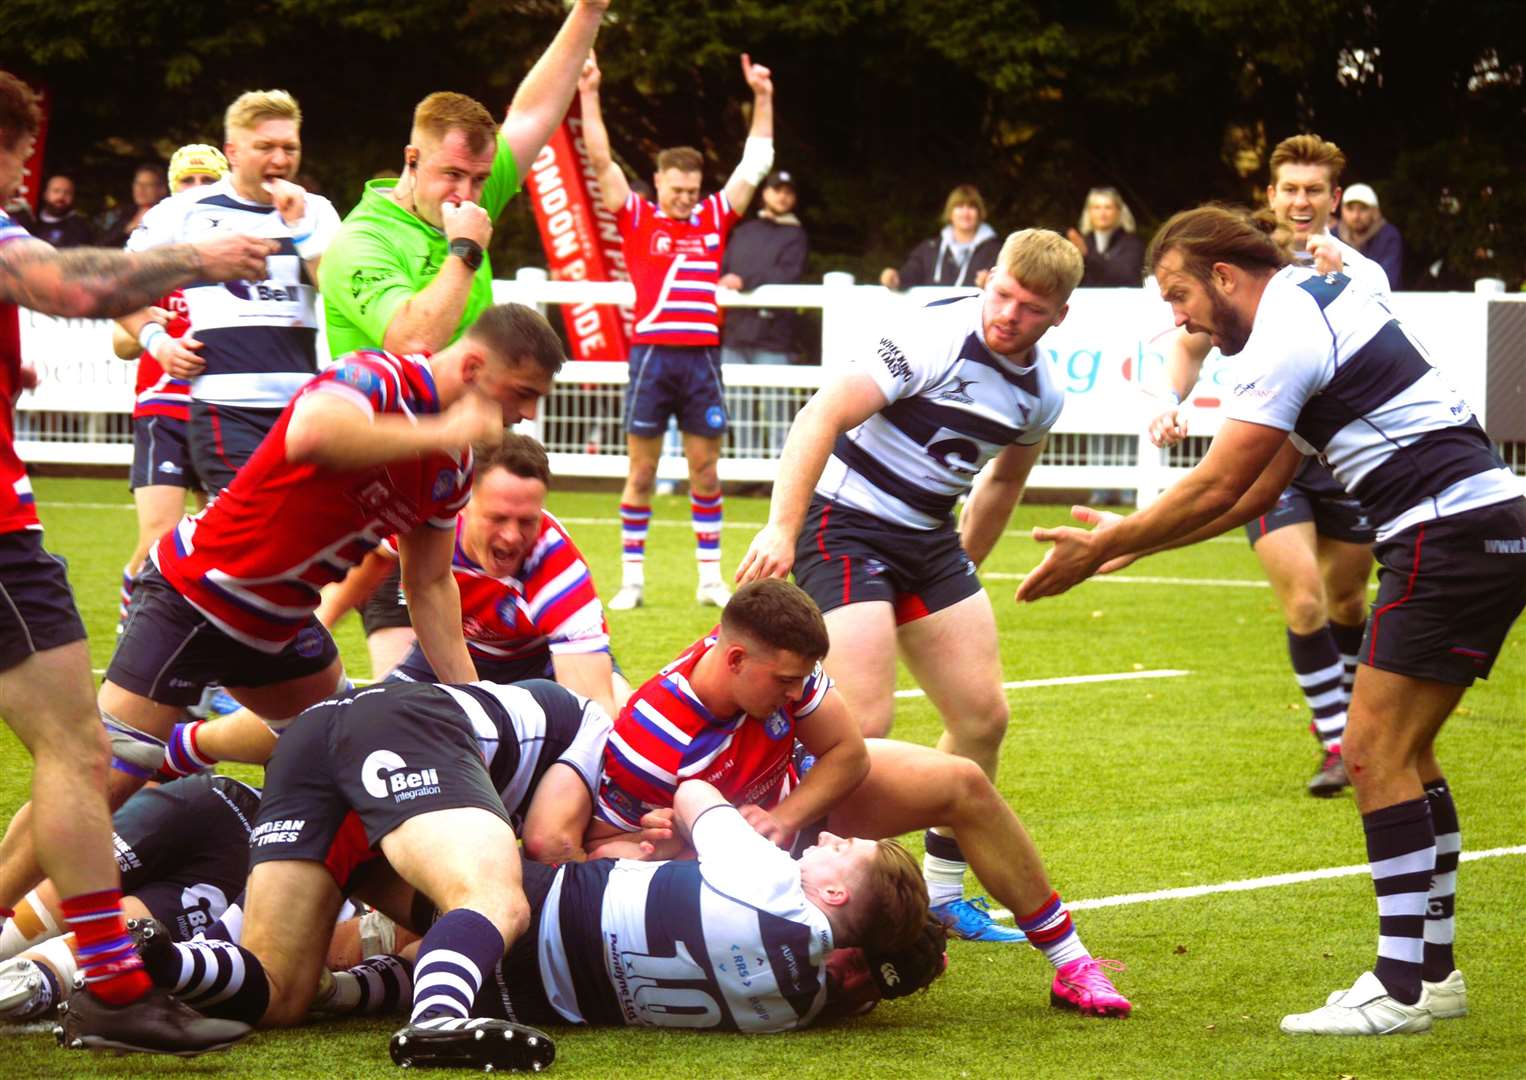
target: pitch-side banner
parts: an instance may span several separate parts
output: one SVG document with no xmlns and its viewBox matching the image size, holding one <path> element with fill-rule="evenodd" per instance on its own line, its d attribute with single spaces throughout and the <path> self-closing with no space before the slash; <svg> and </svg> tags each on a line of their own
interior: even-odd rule
<svg viewBox="0 0 1526 1080">
<path fill-rule="evenodd" d="M 562 281 L 629 281 L 615 218 L 600 202 L 598 185 L 582 135 L 582 124 L 576 100 L 571 111 L 533 163 L 527 185 L 552 279 Z M 627 359 L 631 311 L 610 305 L 585 303 L 561 307 L 573 360 L 623 360 Z"/>
</svg>

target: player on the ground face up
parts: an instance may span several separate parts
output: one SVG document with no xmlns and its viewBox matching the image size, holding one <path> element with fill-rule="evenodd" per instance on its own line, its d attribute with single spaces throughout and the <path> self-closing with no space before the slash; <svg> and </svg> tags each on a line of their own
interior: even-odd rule
<svg viewBox="0 0 1526 1080">
<path fill-rule="evenodd" d="M 944 720 L 940 749 L 972 759 L 993 779 L 1009 718 L 992 606 L 975 573 L 1000 536 L 1065 400 L 1037 343 L 1066 316 L 1068 298 L 1083 273 L 1082 257 L 1063 236 L 1039 229 L 1009 235 L 980 294 L 913 311 L 816 394 L 795 418 L 782 456 L 767 526 L 756 536 L 738 572 L 738 581 L 793 573 L 824 612 L 833 645 L 826 666 L 866 736 L 886 736 L 892 727 L 898 652 Z M 993 923 L 977 904 L 961 899 L 966 861 L 951 836 L 928 832 L 924 867 L 934 908 L 963 938 L 1019 942 L 1022 935 Z M 956 527 L 953 506 L 967 492 L 969 497 Z"/>
<path fill-rule="evenodd" d="M 1237 392 L 1225 406 L 1227 419 L 1201 463 L 1146 510 L 1125 518 L 1107 517 L 1094 529 L 1035 529 L 1035 538 L 1055 545 L 1017 591 L 1019 601 L 1058 594 L 1101 569 L 1114 570 L 1144 554 L 1204 539 L 1248 520 L 1270 507 L 1307 454 L 1318 453 L 1377 524 L 1378 593 L 1362 644 L 1343 748 L 1363 825 L 1379 906 L 1377 965 L 1318 1009 L 1282 1019 L 1283 1031 L 1298 1034 L 1380 1034 L 1428 1030 L 1434 1018 L 1466 1013 L 1465 985 L 1453 959 L 1455 884 L 1460 839 L 1456 807 L 1436 756 L 1434 739 L 1472 681 L 1488 674 L 1514 621 L 1526 604 L 1526 499 L 1468 405 L 1435 368 L 1382 298 L 1343 276 L 1284 266 L 1287 257 L 1246 215 L 1205 206 L 1170 218 L 1152 243 L 1149 263 L 1180 324 L 1204 333 L 1237 364 Z"/>
</svg>

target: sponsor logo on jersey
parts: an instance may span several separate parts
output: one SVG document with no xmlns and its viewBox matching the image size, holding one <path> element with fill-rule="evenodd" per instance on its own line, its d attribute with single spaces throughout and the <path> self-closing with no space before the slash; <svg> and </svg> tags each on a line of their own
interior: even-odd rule
<svg viewBox="0 0 1526 1080">
<path fill-rule="evenodd" d="M 960 378 L 956 376 L 954 381 L 956 385 L 943 391 L 936 395 L 938 399 L 955 401 L 968 404 L 973 404 L 975 399 L 966 391 L 969 386 L 976 384 L 978 380 Z"/>
<path fill-rule="evenodd" d="M 665 233 L 659 232 L 653 234 L 651 247 L 652 255 L 666 257 L 672 255 L 673 241 L 671 236 Z"/>
<path fill-rule="evenodd" d="M 367 793 L 377 799 L 391 798 L 398 803 L 441 793 L 437 769 L 408 770 L 404 759 L 393 751 L 382 749 L 371 752 L 362 763 L 361 780 Z"/>
<path fill-rule="evenodd" d="M 896 344 L 888 338 L 880 338 L 877 348 L 878 355 L 889 371 L 896 377 L 909 382 L 911 378 L 911 368 L 905 357 Z"/>
<path fill-rule="evenodd" d="M 250 835 L 250 847 L 261 847 L 274 844 L 296 843 L 306 825 L 306 819 L 281 819 L 258 824 Z"/>
<path fill-rule="evenodd" d="M 306 627 L 297 634 L 293 644 L 294 649 L 297 654 L 305 658 L 312 658 L 317 656 L 321 653 L 323 644 L 323 631 L 313 627 Z"/>
<path fill-rule="evenodd" d="M 791 725 L 789 718 L 781 710 L 775 712 L 764 721 L 765 732 L 771 740 L 778 741 L 790 733 Z"/>
<path fill-rule="evenodd" d="M 1237 384 L 1232 392 L 1238 397 L 1248 397 L 1260 400 L 1269 400 L 1277 395 L 1278 390 L 1258 387 L 1255 382 Z"/>
<path fill-rule="evenodd" d="M 173 475 L 180 474 L 183 470 L 171 461 L 162 461 L 158 467 L 158 471 Z"/>
<path fill-rule="evenodd" d="M 126 872 L 132 870 L 141 869 L 141 861 L 131 847 L 118 835 L 113 833 L 113 841 L 116 859 L 120 872 Z"/>
<path fill-rule="evenodd" d="M 452 471 L 448 469 L 442 469 L 436 476 L 431 489 L 431 497 L 435 500 L 442 500 L 453 490 L 455 482 Z"/>
<path fill-rule="evenodd" d="M 884 573 L 886 569 L 885 564 L 877 559 L 869 558 L 864 561 L 864 570 L 866 575 L 870 577 L 876 577 Z"/>
<path fill-rule="evenodd" d="M 181 896 L 182 910 L 175 918 L 179 940 L 187 940 L 206 930 L 228 907 L 227 898 L 223 890 L 209 883 L 197 883 L 184 889 Z"/>
<path fill-rule="evenodd" d="M 1487 539 L 1483 541 L 1485 553 L 1503 555 L 1526 555 L 1526 537 L 1521 538 Z"/>
</svg>

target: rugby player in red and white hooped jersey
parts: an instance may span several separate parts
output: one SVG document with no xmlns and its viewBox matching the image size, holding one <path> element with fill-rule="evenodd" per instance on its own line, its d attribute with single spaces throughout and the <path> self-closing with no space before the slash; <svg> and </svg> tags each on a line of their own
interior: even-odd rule
<svg viewBox="0 0 1526 1080">
<path fill-rule="evenodd" d="M 0 694 L 6 722 L 33 756 L 32 791 L 37 807 L 12 820 L 0 853 L 15 854 L 30 882 L 0 895 L 0 924 L 45 870 L 63 895 L 62 912 L 79 945 L 85 987 L 70 1001 L 69 1038 L 81 1046 L 101 1046 L 103 1039 L 123 1049 L 191 1054 L 226 1045 L 244 1029 L 196 1016 L 151 989 L 125 929 L 109 817 L 101 789 L 108 753 L 97 722 L 85 634 L 61 562 L 42 548 L 40 527 L 26 470 L 15 451 L 12 406 L 23 389 L 36 385 L 37 375 L 21 362 L 18 304 L 49 315 L 102 318 L 127 313 L 193 280 L 233 280 L 259 272 L 275 244 L 231 233 L 197 244 L 179 244 L 141 255 L 86 247 L 60 252 L 33 238 L 0 210 L 0 595 Z M 0 206 L 19 188 L 42 119 L 35 94 L 16 77 L 0 70 Z"/>
<path fill-rule="evenodd" d="M 629 696 L 630 686 L 612 663 L 608 625 L 587 563 L 563 525 L 544 508 L 551 473 L 544 449 L 531 437 L 510 432 L 494 450 L 479 450 L 472 498 L 458 516 L 453 568 L 461 595 L 463 632 L 478 678 L 500 684 L 544 677 L 595 701 L 614 717 Z M 390 558 L 371 558 L 327 596 L 319 613 L 329 626 L 339 615 L 363 602 L 366 594 L 388 575 Z M 414 681 L 440 681 L 416 643 L 391 674 Z M 396 554 L 390 539 L 378 548 L 378 555 Z"/>
<path fill-rule="evenodd" d="M 97 700 L 114 754 L 109 793 L 117 806 L 166 760 L 165 736 L 207 683 L 216 682 L 274 728 L 335 691 L 343 675 L 333 640 L 312 615 L 321 585 L 339 578 L 387 535 L 397 532 L 415 629 L 433 667 L 449 682 L 469 682 L 476 676 L 462 639 L 459 595 L 450 568 L 456 513 L 470 495 L 473 444 L 501 440 L 503 425 L 533 416 L 563 358 L 559 341 L 544 319 L 528 307 L 508 304 L 488 308 L 461 339 L 429 359 L 366 351 L 350 354 L 304 387 L 236 479 L 202 513 L 185 518 L 155 546 Z M 264 760 L 274 740 L 260 720 L 246 716 L 206 726 L 197 744 L 176 747 L 182 772 L 211 760 Z M 37 877 L 28 851 L 0 862 L 0 905 L 23 895 Z"/>
<path fill-rule="evenodd" d="M 742 55 L 742 72 L 754 96 L 750 132 L 741 161 L 722 190 L 700 200 L 704 158 L 692 147 L 669 148 L 658 154 L 654 179 L 657 204 L 635 195 L 612 154 L 599 103 L 600 72 L 591 56 L 579 85 L 586 143 L 604 207 L 617 215 L 627 266 L 636 289 L 635 325 L 625 406 L 629 469 L 620 504 L 623 548 L 621 589 L 608 601 L 611 610 L 627 610 L 643 603 L 644 555 L 662 440 L 671 416 L 677 415 L 688 466 L 699 581 L 695 599 L 702 605 L 723 606 L 729 595 L 719 571 L 722 495 L 716 468 L 728 421 L 721 375 L 719 317 L 716 294 L 725 242 L 773 162 L 773 85 L 770 70 Z"/>
<path fill-rule="evenodd" d="M 114 334 L 114 349 L 121 359 L 137 359 L 133 420 L 134 452 L 129 481 L 139 521 L 137 545 L 123 572 L 121 618 L 125 621 L 133 580 L 142 567 L 151 544 L 184 514 L 186 490 L 202 490 L 190 457 L 186 429 L 189 421 L 190 383 L 166 373 L 160 358 L 183 354 L 193 362 L 200 343 L 190 336 L 189 308 L 182 290 L 177 289 L 155 305 L 167 315 L 162 324 L 156 315 L 142 325 L 141 339 L 118 324 Z M 169 181 L 173 194 L 215 183 L 229 171 L 225 156 L 213 146 L 190 143 L 177 150 L 170 160 Z"/>
</svg>

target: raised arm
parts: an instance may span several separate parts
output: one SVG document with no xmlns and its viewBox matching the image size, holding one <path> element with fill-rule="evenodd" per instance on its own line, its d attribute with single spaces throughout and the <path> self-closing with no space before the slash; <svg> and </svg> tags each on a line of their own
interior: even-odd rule
<svg viewBox="0 0 1526 1080">
<path fill-rule="evenodd" d="M 752 63 L 748 54 L 742 54 L 741 61 L 744 78 L 754 94 L 751 126 L 742 159 L 723 190 L 736 214 L 742 215 L 771 167 L 774 159 L 773 86 L 770 68 Z"/>
<path fill-rule="evenodd" d="M 578 83 L 583 123 L 583 135 L 591 166 L 598 181 L 602 205 L 610 212 L 617 212 L 625 203 L 630 193 L 629 184 L 622 169 L 613 160 L 608 133 L 603 121 L 599 95 L 601 76 L 595 57 L 591 52 L 584 64 Z"/>
<path fill-rule="evenodd" d="M 519 170 L 525 173 L 562 120 L 578 87 L 580 72 L 593 44 L 603 15 L 608 6 L 608 0 L 578 0 L 550 45 L 537 61 L 518 88 L 501 129 Z"/>
<path fill-rule="evenodd" d="M 756 535 L 737 572 L 736 580 L 743 583 L 766 577 L 784 577 L 793 563 L 795 543 L 806 516 L 812 494 L 838 437 L 887 406 L 887 398 L 871 377 L 855 373 L 847 374 L 822 387 L 798 413 L 791 426 L 776 474 L 768 524 Z"/>
<path fill-rule="evenodd" d="M 312 463 L 335 470 L 358 469 L 409 458 L 422 453 L 458 451 L 476 443 L 492 441 L 495 430 L 501 439 L 502 415 L 497 406 L 469 392 L 439 416 L 374 415 L 337 393 L 313 391 L 298 400 L 285 433 L 286 458 L 293 463 Z"/>
<path fill-rule="evenodd" d="M 77 248 L 60 251 L 41 241 L 18 239 L 0 247 L 0 301 L 9 301 L 41 313 L 76 318 L 120 317 L 146 307 L 170 291 L 198 280 L 222 281 L 265 278 L 265 259 L 279 250 L 277 241 L 227 233 L 197 244 L 177 244 L 135 253 L 99 248 Z"/>
</svg>

